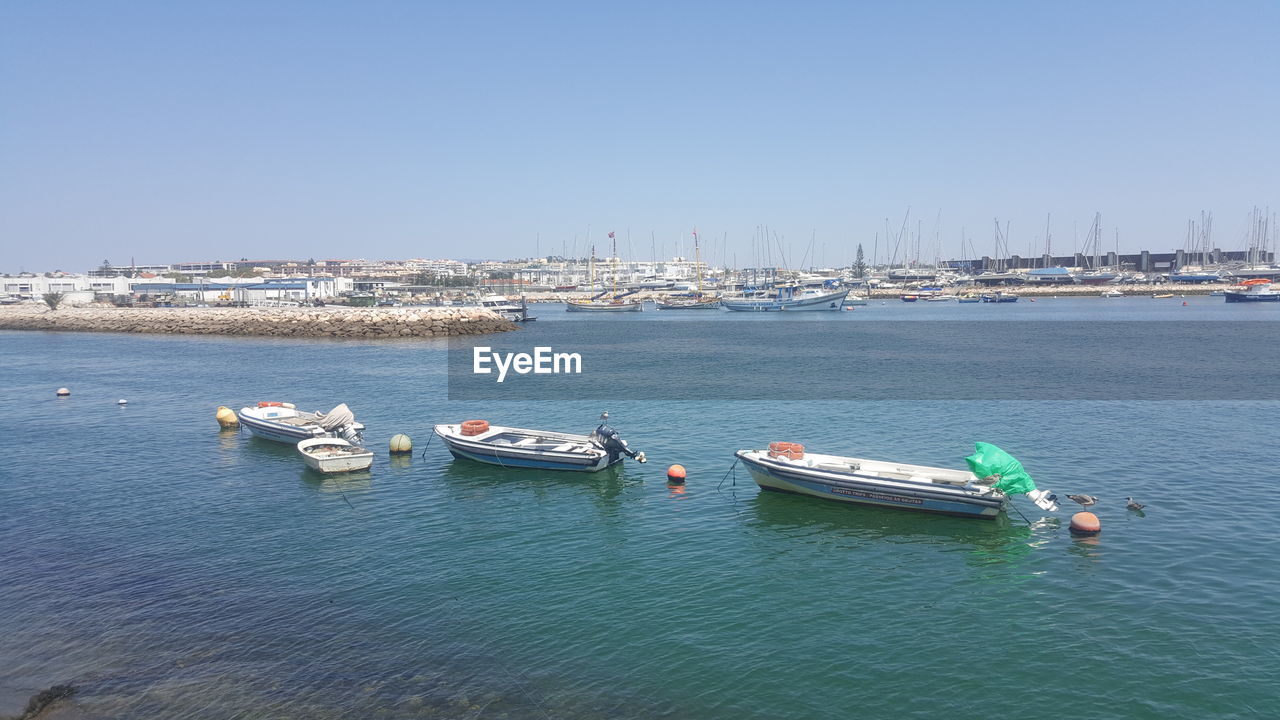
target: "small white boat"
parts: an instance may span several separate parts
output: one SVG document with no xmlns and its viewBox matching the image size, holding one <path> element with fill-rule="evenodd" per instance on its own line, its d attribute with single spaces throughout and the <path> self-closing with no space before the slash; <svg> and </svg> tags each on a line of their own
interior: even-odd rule
<svg viewBox="0 0 1280 720">
<path fill-rule="evenodd" d="M 261 402 L 255 407 L 241 408 L 236 414 L 242 426 L 248 428 L 253 435 L 273 441 L 294 444 L 302 440 L 314 438 L 339 437 L 355 443 L 361 442 L 361 433 L 366 427 L 355 420 L 353 414 L 346 404 L 340 404 L 327 413 L 298 411 L 292 403 L 270 402 Z"/>
<path fill-rule="evenodd" d="M 528 314 L 527 304 L 523 298 L 518 304 L 502 295 L 492 294 L 480 297 L 478 306 L 492 311 L 506 319 L 518 323 L 537 319 Z"/>
<path fill-rule="evenodd" d="M 454 458 L 473 460 L 505 467 L 588 472 L 596 472 L 622 461 L 623 457 L 630 457 L 642 463 L 646 461 L 644 453 L 632 451 L 605 422 L 608 418 L 606 413 L 599 425 L 589 436 L 492 425 L 483 420 L 472 420 L 459 424 L 436 425 L 433 432 L 444 441 Z"/>
<path fill-rule="evenodd" d="M 999 479 L 981 478 L 968 471 L 805 452 L 804 446 L 794 443 L 772 443 L 767 450 L 738 450 L 736 455 L 762 490 L 799 494 L 842 502 L 871 505 L 966 517 L 994 518 L 1006 509 L 1009 497 L 993 485 Z M 1046 491 L 1035 490 L 1027 495 L 1045 510 L 1057 510 L 1056 497 Z"/>
<path fill-rule="evenodd" d="M 297 442 L 297 449 L 309 467 L 321 473 L 341 473 L 368 469 L 373 462 L 374 452 L 339 438 L 314 438 Z"/>
</svg>

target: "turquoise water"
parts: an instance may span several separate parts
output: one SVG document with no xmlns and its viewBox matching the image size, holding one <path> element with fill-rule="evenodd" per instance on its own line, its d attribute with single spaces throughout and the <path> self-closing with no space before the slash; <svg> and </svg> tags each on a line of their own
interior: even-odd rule
<svg viewBox="0 0 1280 720">
<path fill-rule="evenodd" d="M 0 332 L 0 395 L 8 469 L 0 483 L 0 715 L 18 713 L 28 696 L 55 683 L 72 682 L 85 717 L 793 718 L 1032 717 L 1069 713 L 1099 718 L 1273 717 L 1280 706 L 1280 627 L 1276 401 L 788 401 L 760 388 L 744 388 L 742 401 L 610 401 L 614 425 L 652 462 L 594 475 L 552 475 L 455 461 L 428 435 L 431 424 L 477 417 L 518 425 L 583 432 L 594 425 L 601 402 L 448 401 L 443 342 L 377 343 Z M 1072 507 L 1047 517 L 1023 501 L 1019 516 L 988 522 L 841 506 L 800 497 L 760 494 L 742 471 L 730 472 L 733 449 L 796 439 L 817 450 L 956 467 L 979 438 L 1015 451 L 1043 488 L 1100 496 L 1101 536 L 1075 540 L 1065 529 Z M 312 476 L 288 448 L 216 428 L 214 409 L 265 399 L 291 400 L 306 408 L 350 403 L 380 454 L 370 472 L 340 479 Z M 1033 305 L 918 307 L 925 313 L 1045 309 L 1070 320 L 1115 312 L 1118 319 L 1162 320 L 1179 311 L 1227 320 L 1220 298 L 1188 298 L 1189 307 L 1138 299 L 1041 301 Z M 886 305 L 803 323 L 918 319 L 917 306 Z M 383 450 L 397 431 L 413 435 L 418 452 L 392 459 Z M 667 487 L 663 470 L 676 461 L 689 469 L 684 493 Z M 741 322 L 783 322 L 778 316 L 732 316 L 725 333 Z M 682 372 L 726 375 L 711 358 Z M 538 323 L 573 321 L 543 305 Z M 1127 494 L 1149 505 L 1142 515 L 1124 510 Z M 1045 349 L 1088 357 L 1091 347 Z M 65 384 L 74 395 L 55 400 L 52 389 Z M 1251 320 L 1280 316 L 1250 307 Z M 687 322 L 647 313 L 645 322 Z"/>
</svg>

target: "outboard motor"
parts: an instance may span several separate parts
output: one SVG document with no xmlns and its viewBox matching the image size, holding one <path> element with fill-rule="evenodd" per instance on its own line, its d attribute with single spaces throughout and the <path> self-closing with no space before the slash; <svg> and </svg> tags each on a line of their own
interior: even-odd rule
<svg viewBox="0 0 1280 720">
<path fill-rule="evenodd" d="M 616 430 L 607 425 L 608 413 L 604 412 L 600 415 L 601 424 L 591 433 L 591 441 L 608 453 L 608 462 L 612 463 L 618 460 L 622 454 L 641 463 L 646 463 L 646 458 L 643 452 L 632 451 L 625 440 L 622 440 Z"/>
<path fill-rule="evenodd" d="M 363 440 L 361 432 L 353 424 L 349 424 L 342 427 L 339 432 L 340 437 L 350 443 L 358 446 L 362 444 Z"/>
</svg>

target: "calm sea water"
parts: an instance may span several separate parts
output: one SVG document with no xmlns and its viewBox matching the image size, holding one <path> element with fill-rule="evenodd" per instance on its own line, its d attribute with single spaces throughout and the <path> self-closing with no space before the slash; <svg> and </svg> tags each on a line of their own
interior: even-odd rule
<svg viewBox="0 0 1280 720">
<path fill-rule="evenodd" d="M 379 343 L 0 332 L 0 408 L 6 421 L 0 509 L 0 715 L 19 713 L 28 696 L 55 683 L 74 683 L 81 712 L 88 718 L 763 718 L 1040 717 L 1066 713 L 1097 718 L 1275 717 L 1280 710 L 1280 542 L 1275 531 L 1279 402 L 1265 401 L 956 400 L 786 401 L 770 388 L 742 387 L 742 400 L 611 400 L 613 424 L 652 461 L 594 475 L 556 475 L 455 461 L 429 436 L 431 424 L 477 417 L 508 424 L 585 432 L 595 424 L 599 399 L 448 401 L 444 342 Z M 1066 531 L 1070 508 L 987 522 L 854 507 L 758 492 L 742 470 L 730 471 L 734 449 L 796 439 L 815 450 L 961 467 L 975 440 L 993 441 L 1018 455 L 1043 488 L 1100 496 L 1101 536 L 1076 540 Z M 1220 299 L 1048 300 L 1010 306 L 874 305 L 851 313 L 785 317 L 724 314 L 724 341 L 739 323 L 843 323 L 953 318 L 974 310 L 992 318 L 1165 321 L 1172 335 L 1197 322 L 1280 319 L 1280 307 L 1226 307 Z M 305 471 L 292 448 L 217 429 L 213 410 L 271 398 L 318 409 L 348 402 L 380 454 L 369 473 L 325 479 Z M 575 317 L 544 305 L 525 332 L 530 344 Z M 734 373 L 711 356 L 677 370 L 721 381 Z M 418 448 L 411 458 L 389 458 L 385 443 L 396 432 L 410 433 Z M 687 489 L 667 487 L 663 469 L 678 462 L 689 468 Z M 643 322 L 688 323 L 687 316 L 654 312 Z M 1128 494 L 1149 505 L 1144 515 L 1124 510 Z M 1257 347 L 1257 363 L 1273 365 L 1275 347 Z M 1044 350 L 1091 357 L 1089 346 Z M 1213 375 L 1215 367 L 1189 367 L 1186 376 Z M 55 400 L 52 390 L 65 384 L 74 395 Z"/>
</svg>

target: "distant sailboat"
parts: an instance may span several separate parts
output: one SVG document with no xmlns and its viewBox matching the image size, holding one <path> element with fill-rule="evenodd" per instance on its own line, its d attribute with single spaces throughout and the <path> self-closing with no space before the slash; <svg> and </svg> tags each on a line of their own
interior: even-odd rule
<svg viewBox="0 0 1280 720">
<path fill-rule="evenodd" d="M 702 287 L 702 274 L 700 256 L 700 248 L 696 228 L 693 232 L 695 244 L 695 264 L 697 275 L 697 288 L 694 298 L 676 299 L 668 298 L 664 301 L 659 301 L 655 306 L 660 310 L 713 310 L 720 309 L 721 305 L 719 298 L 703 296 Z"/>
<path fill-rule="evenodd" d="M 617 291 L 617 244 L 614 232 L 609 232 L 608 236 L 613 242 L 613 262 L 612 285 L 610 290 L 599 294 L 585 301 L 567 301 L 566 310 L 570 312 L 640 312 L 643 308 L 643 301 L 622 299 L 634 293 L 633 291 L 619 295 Z M 590 259 L 591 277 L 591 287 L 595 285 L 594 263 L 595 259 L 595 254 L 593 245 Z"/>
</svg>

